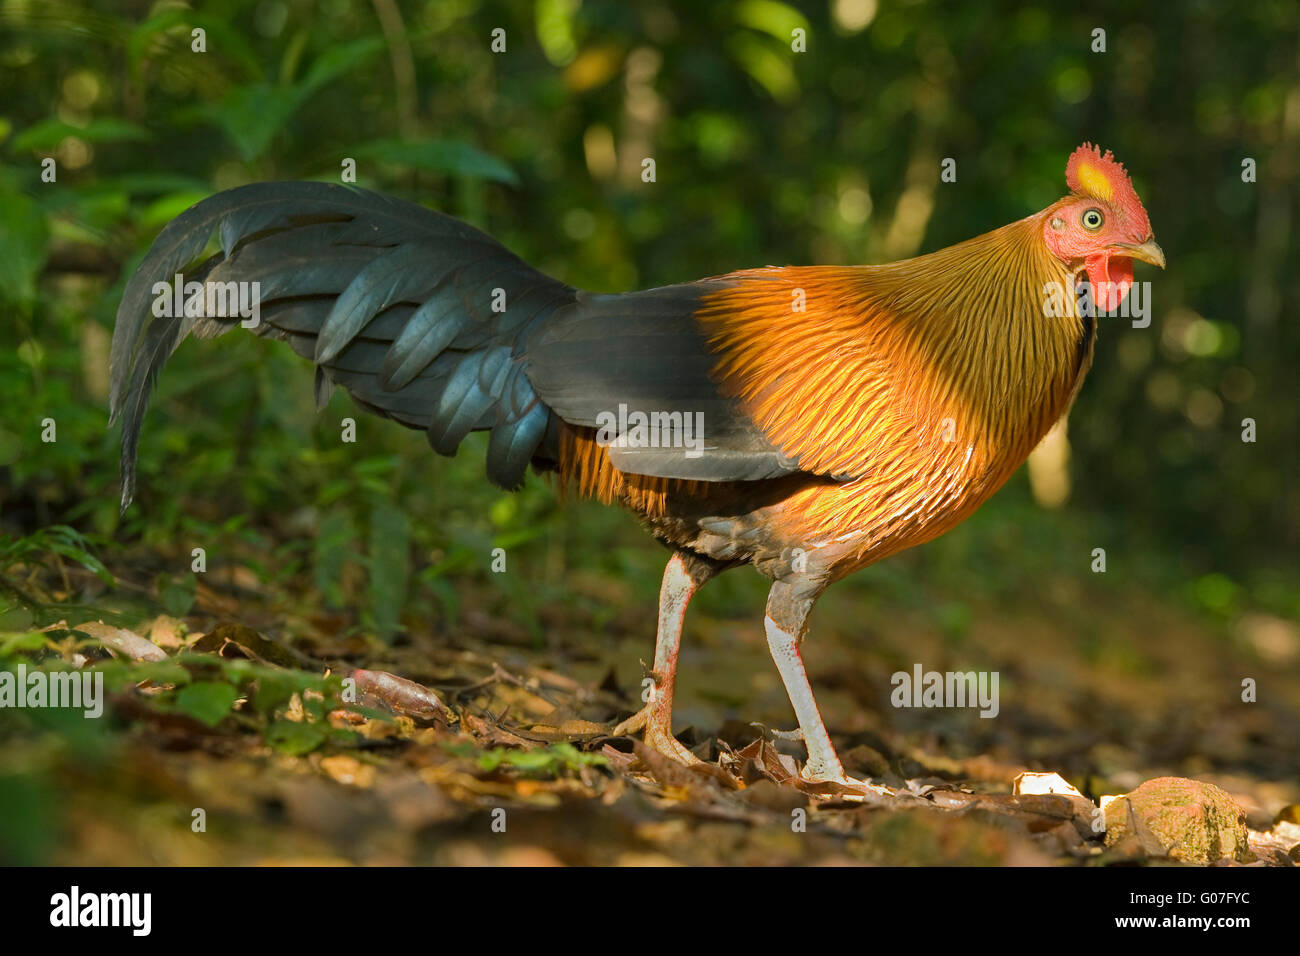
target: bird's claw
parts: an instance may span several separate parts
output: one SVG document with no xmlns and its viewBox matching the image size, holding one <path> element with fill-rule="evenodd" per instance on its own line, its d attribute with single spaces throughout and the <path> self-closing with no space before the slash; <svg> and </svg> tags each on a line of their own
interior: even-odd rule
<svg viewBox="0 0 1300 956">
<path fill-rule="evenodd" d="M 803 742 L 804 738 L 802 728 L 797 727 L 793 730 L 787 731 L 768 727 L 760 722 L 750 722 L 750 726 L 757 728 L 762 735 L 766 738 L 768 737 L 790 742 Z"/>
<path fill-rule="evenodd" d="M 653 710 L 655 702 L 651 701 L 633 715 L 616 725 L 610 733 L 611 736 L 628 736 L 641 730 L 643 742 L 659 753 L 686 765 L 697 764 L 703 762 L 672 735 L 671 731 L 663 725 L 663 720 L 656 720 Z"/>
<path fill-rule="evenodd" d="M 835 798 L 850 801 L 869 801 L 880 798 L 893 798 L 896 792 L 887 787 L 849 776 L 841 768 L 838 772 L 832 771 L 812 772 L 806 764 L 799 774 L 799 780 L 811 784 L 832 784 L 848 791 L 834 794 Z"/>
<path fill-rule="evenodd" d="M 625 736 L 635 733 L 644 729 L 647 723 L 649 712 L 652 705 L 648 704 L 641 709 L 615 726 L 609 734 L 614 737 Z"/>
<path fill-rule="evenodd" d="M 704 763 L 670 733 L 657 730 L 652 726 L 648 726 L 643 736 L 644 743 L 658 752 L 688 766 Z"/>
</svg>

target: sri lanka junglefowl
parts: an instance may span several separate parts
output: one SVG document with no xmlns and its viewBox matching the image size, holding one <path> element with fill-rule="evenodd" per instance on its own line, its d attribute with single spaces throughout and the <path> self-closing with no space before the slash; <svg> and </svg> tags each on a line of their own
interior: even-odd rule
<svg viewBox="0 0 1300 956">
<path fill-rule="evenodd" d="M 1098 306 L 1114 309 L 1133 281 L 1133 260 L 1165 265 L 1144 208 L 1120 163 L 1086 143 L 1071 155 L 1065 171 L 1069 194 L 1036 214 L 956 245 L 907 261 L 860 267 L 767 267 L 628 294 L 590 294 L 540 274 L 480 231 L 444 215 L 352 187 L 305 182 L 248 185 L 203 200 L 165 227 L 125 288 L 111 348 L 111 412 L 122 419 L 123 508 L 133 496 L 137 442 L 151 384 L 173 350 L 190 332 L 206 339 L 238 325 L 281 339 L 315 364 L 318 402 L 340 384 L 363 409 L 425 431 L 434 451 L 450 456 L 470 431 L 488 430 L 487 477 L 506 490 L 519 488 L 529 466 L 556 473 L 560 486 L 629 509 L 671 553 L 662 581 L 650 703 L 616 732 L 643 730 L 647 744 L 684 762 L 696 759 L 672 734 L 673 689 L 683 618 L 694 591 L 724 569 L 749 564 L 771 580 L 765 633 L 808 750 L 803 779 L 863 786 L 847 778 L 816 706 L 800 653 L 810 610 L 828 585 L 855 570 L 940 535 L 967 517 L 1000 487 L 1068 408 L 1092 359 L 1097 325 L 1084 286 Z M 220 250 L 196 265 L 215 232 Z"/>
</svg>

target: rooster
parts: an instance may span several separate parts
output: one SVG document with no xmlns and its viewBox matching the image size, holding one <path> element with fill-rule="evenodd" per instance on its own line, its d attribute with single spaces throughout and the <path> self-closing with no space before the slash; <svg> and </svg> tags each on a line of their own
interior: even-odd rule
<svg viewBox="0 0 1300 956">
<path fill-rule="evenodd" d="M 803 780 L 869 788 L 846 775 L 818 710 L 800 653 L 810 611 L 827 586 L 845 575 L 946 532 L 973 512 L 1005 482 L 1070 405 L 1093 358 L 1097 308 L 1115 308 L 1132 285 L 1134 260 L 1165 267 L 1146 212 L 1122 166 L 1109 153 L 1084 143 L 1067 160 L 1068 195 L 1034 215 L 948 248 L 902 262 L 860 267 L 766 267 L 629 294 L 591 294 L 538 273 L 485 234 L 448 216 L 356 188 L 308 182 L 255 184 L 220 193 L 195 205 L 164 228 L 124 290 L 111 346 L 111 411 L 122 423 L 122 508 L 133 498 L 138 439 L 153 380 L 185 336 L 212 337 L 240 324 L 284 341 L 315 365 L 318 404 L 339 384 L 367 411 L 425 431 L 434 451 L 451 456 L 470 431 L 488 430 L 486 477 L 504 489 L 518 489 L 529 466 L 556 476 L 560 489 L 623 506 L 672 552 L 662 578 L 650 701 L 614 733 L 642 732 L 648 746 L 686 763 L 698 760 L 672 733 L 673 688 L 684 615 L 696 589 L 722 571 L 748 563 L 772 581 L 765 616 L 766 640 L 794 710 L 807 753 Z M 196 294 L 169 304 L 172 276 L 201 291 L 257 290 L 255 321 Z M 221 249 L 196 265 L 215 232 Z"/>
</svg>

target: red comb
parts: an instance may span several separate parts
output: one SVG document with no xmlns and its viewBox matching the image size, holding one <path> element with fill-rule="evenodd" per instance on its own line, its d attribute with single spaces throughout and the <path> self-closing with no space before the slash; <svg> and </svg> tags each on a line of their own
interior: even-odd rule
<svg viewBox="0 0 1300 956">
<path fill-rule="evenodd" d="M 1066 182 L 1072 193 L 1101 200 L 1123 209 L 1132 216 L 1146 219 L 1146 213 L 1122 164 L 1117 161 L 1108 149 L 1103 155 L 1100 148 L 1085 142 L 1072 153 L 1066 166 Z"/>
</svg>

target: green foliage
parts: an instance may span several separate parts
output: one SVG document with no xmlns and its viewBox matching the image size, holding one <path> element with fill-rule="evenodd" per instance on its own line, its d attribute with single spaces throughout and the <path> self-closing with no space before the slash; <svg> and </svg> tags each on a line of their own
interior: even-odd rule
<svg viewBox="0 0 1300 956">
<path fill-rule="evenodd" d="M 386 499 L 377 497 L 373 501 L 370 518 L 370 541 L 368 566 L 370 585 L 370 608 L 376 631 L 383 638 L 391 637 L 398 625 L 400 613 L 405 601 L 411 565 L 409 523 L 406 513 Z"/>
<path fill-rule="evenodd" d="M 56 117 L 50 117 L 27 128 L 10 142 L 10 149 L 16 153 L 30 151 L 53 152 L 63 140 L 71 136 L 89 143 L 148 141 L 150 137 L 147 131 L 129 122 L 113 117 L 95 119 L 81 126 L 75 126 Z"/>
<path fill-rule="evenodd" d="M 58 841 L 60 796 L 48 780 L 34 775 L 5 771 L 0 773 L 0 861 L 11 866 L 34 866 L 48 863 L 50 850 Z"/>
<path fill-rule="evenodd" d="M 292 668 L 275 667 L 241 659 L 228 659 L 206 654 L 184 653 L 163 661 L 126 663 L 109 660 L 94 667 L 105 675 L 105 685 L 111 693 L 142 684 L 152 689 L 146 699 L 148 708 L 160 714 L 178 714 L 214 729 L 229 719 L 261 731 L 268 745 L 281 752 L 296 755 L 307 753 L 329 740 L 348 746 L 355 736 L 351 731 L 336 730 L 325 719 L 327 712 L 341 705 L 341 679 Z M 285 715 L 295 701 L 301 705 L 300 719 L 288 719 Z M 59 664 L 47 662 L 40 666 L 57 668 Z"/>
<path fill-rule="evenodd" d="M 35 297 L 35 280 L 43 265 L 48 234 L 46 221 L 35 201 L 15 187 L 12 176 L 0 169 L 0 302 L 29 305 Z"/>
<path fill-rule="evenodd" d="M 186 573 L 179 575 L 164 575 L 157 583 L 161 606 L 167 614 L 177 617 L 183 616 L 190 611 L 195 601 L 197 588 L 197 580 L 193 573 Z"/>
<path fill-rule="evenodd" d="M 291 116 L 319 89 L 339 76 L 351 70 L 383 48 L 383 37 L 367 37 L 326 50 L 310 67 L 300 82 L 275 84 L 264 82 L 233 86 L 219 102 L 201 104 L 181 116 L 213 123 L 229 138 L 244 161 L 253 162 L 265 153 L 273 137 L 284 128 Z"/>
<path fill-rule="evenodd" d="M 65 525 L 54 525 L 39 530 L 27 536 L 0 543 L 0 574 L 14 564 L 43 559 L 49 552 L 67 558 L 85 567 L 106 583 L 113 583 L 112 575 L 103 564 L 91 551 L 91 545 L 84 536 L 74 529 Z"/>
<path fill-rule="evenodd" d="M 464 179 L 482 179 L 517 186 L 520 179 L 510 166 L 498 158 L 463 142 L 449 141 L 436 141 L 410 142 L 392 139 L 384 139 L 361 145 L 353 151 L 358 158 L 369 159 L 396 166 L 442 174 L 449 174 Z"/>
<path fill-rule="evenodd" d="M 216 726 L 230 711 L 239 695 L 239 689 L 227 683 L 217 682 L 197 682 L 184 687 L 177 694 L 175 703 L 178 710 L 210 727 Z"/>
<path fill-rule="evenodd" d="M 481 769 L 490 771 L 505 767 L 530 775 L 551 778 L 589 766 L 605 766 L 608 762 L 604 755 L 581 752 L 570 743 L 561 742 L 531 750 L 521 750 L 498 747 L 477 751 L 472 745 L 464 744 L 445 745 L 444 749 L 458 756 L 474 759 Z"/>
<path fill-rule="evenodd" d="M 311 752 L 321 745 L 327 738 L 326 732 L 315 724 L 276 719 L 268 728 L 265 735 L 266 742 L 277 751 L 292 756 L 300 756 Z"/>
</svg>

